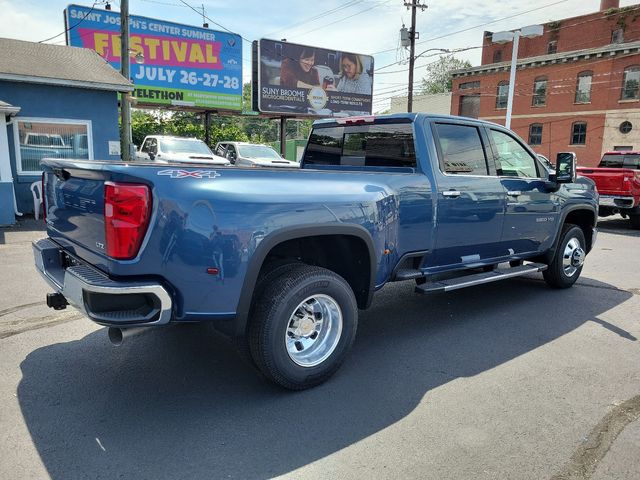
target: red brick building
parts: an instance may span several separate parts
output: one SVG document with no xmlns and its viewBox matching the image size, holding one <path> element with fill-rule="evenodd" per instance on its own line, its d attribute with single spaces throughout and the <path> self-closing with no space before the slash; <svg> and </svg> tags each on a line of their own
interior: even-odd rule
<svg viewBox="0 0 640 480">
<path fill-rule="evenodd" d="M 603 152 L 616 149 L 640 149 L 640 5 L 618 8 L 620 1 L 602 0 L 599 12 L 544 24 L 544 35 L 533 38 L 521 38 L 519 46 L 511 127 L 538 152 L 554 160 L 558 151 L 576 151 L 580 165 L 592 166 L 597 164 Z M 500 44 L 492 42 L 492 32 L 484 32 L 482 65 L 454 72 L 451 110 L 452 114 L 476 117 L 504 124 L 506 113 L 510 63 L 513 43 Z"/>
</svg>

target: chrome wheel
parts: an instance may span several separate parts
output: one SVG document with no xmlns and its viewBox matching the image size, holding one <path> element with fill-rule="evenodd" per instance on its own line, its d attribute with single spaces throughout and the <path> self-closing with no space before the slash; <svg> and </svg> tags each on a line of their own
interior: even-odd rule
<svg viewBox="0 0 640 480">
<path fill-rule="evenodd" d="M 566 244 L 563 254 L 563 268 L 564 272 L 567 277 L 572 277 L 583 264 L 586 256 L 586 254 L 580 242 L 577 238 L 573 237 Z"/>
<path fill-rule="evenodd" d="M 337 302 L 328 295 L 319 294 L 307 298 L 297 306 L 290 317 L 285 334 L 285 342 L 288 354 L 292 361 L 303 367 L 312 367 L 320 364 L 330 356 L 338 345 L 342 333 L 343 323 L 342 312 Z"/>
</svg>

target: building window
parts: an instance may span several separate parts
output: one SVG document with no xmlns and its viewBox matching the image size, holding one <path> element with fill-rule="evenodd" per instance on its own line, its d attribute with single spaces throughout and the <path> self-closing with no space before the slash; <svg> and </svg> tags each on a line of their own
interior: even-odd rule
<svg viewBox="0 0 640 480">
<path fill-rule="evenodd" d="M 619 126 L 619 131 L 623 134 L 627 134 L 631 132 L 633 127 L 632 123 L 628 121 L 623 121 Z"/>
<path fill-rule="evenodd" d="M 640 66 L 632 66 L 625 68 L 624 73 L 622 91 L 622 100 L 633 99 L 639 99 L 640 97 L 639 92 L 640 88 Z"/>
<path fill-rule="evenodd" d="M 35 118 L 18 117 L 18 121 L 14 122 L 14 133 L 18 174 L 39 174 L 41 170 L 39 165 L 42 158 L 81 159 L 93 160 L 93 151 L 90 121 L 78 120 Z"/>
<path fill-rule="evenodd" d="M 593 73 L 590 71 L 586 71 L 578 74 L 576 88 L 575 103 L 591 103 L 591 93 L 592 77 Z"/>
<path fill-rule="evenodd" d="M 480 81 L 474 81 L 470 82 L 462 83 L 459 85 L 459 89 L 463 90 L 468 89 L 472 89 L 479 88 L 480 86 Z"/>
<path fill-rule="evenodd" d="M 498 83 L 497 89 L 496 108 L 501 109 L 507 108 L 509 86 L 509 82 L 503 81 Z"/>
<path fill-rule="evenodd" d="M 557 42 L 555 39 L 554 41 L 550 41 L 547 46 L 547 54 L 553 54 L 557 53 Z"/>
<path fill-rule="evenodd" d="M 493 55 L 493 63 L 497 63 L 502 62 L 502 50 L 496 50 Z"/>
<path fill-rule="evenodd" d="M 576 122 L 572 124 L 572 128 L 571 145 L 586 145 L 587 122 Z"/>
<path fill-rule="evenodd" d="M 612 44 L 616 44 L 623 43 L 624 41 L 624 29 L 620 28 L 612 31 L 611 42 Z"/>
<path fill-rule="evenodd" d="M 531 124 L 529 128 L 529 145 L 542 145 L 542 138 L 543 124 Z"/>
<path fill-rule="evenodd" d="M 479 93 L 474 95 L 460 95 L 460 111 L 459 115 L 472 118 L 478 118 L 480 111 L 480 97 Z"/>
<path fill-rule="evenodd" d="M 547 77 L 539 77 L 535 79 L 534 84 L 533 99 L 532 106 L 542 106 L 546 105 L 547 83 Z"/>
</svg>

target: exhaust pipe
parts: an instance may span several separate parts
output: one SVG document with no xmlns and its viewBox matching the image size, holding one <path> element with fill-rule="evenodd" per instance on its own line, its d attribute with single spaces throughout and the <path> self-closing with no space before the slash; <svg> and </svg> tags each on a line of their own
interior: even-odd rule
<svg viewBox="0 0 640 480">
<path fill-rule="evenodd" d="M 113 346 L 121 346 L 126 338 L 129 338 L 137 335 L 148 329 L 144 327 L 125 328 L 113 327 L 108 327 L 108 337 Z"/>
</svg>

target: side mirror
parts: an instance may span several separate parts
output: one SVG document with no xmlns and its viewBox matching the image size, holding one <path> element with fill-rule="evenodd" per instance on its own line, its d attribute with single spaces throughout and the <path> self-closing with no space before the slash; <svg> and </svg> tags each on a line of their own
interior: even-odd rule
<svg viewBox="0 0 640 480">
<path fill-rule="evenodd" d="M 576 171 L 577 161 L 576 153 L 571 152 L 558 152 L 556 159 L 556 169 L 555 180 L 558 184 L 565 183 L 571 183 L 575 182 L 577 175 Z"/>
</svg>

